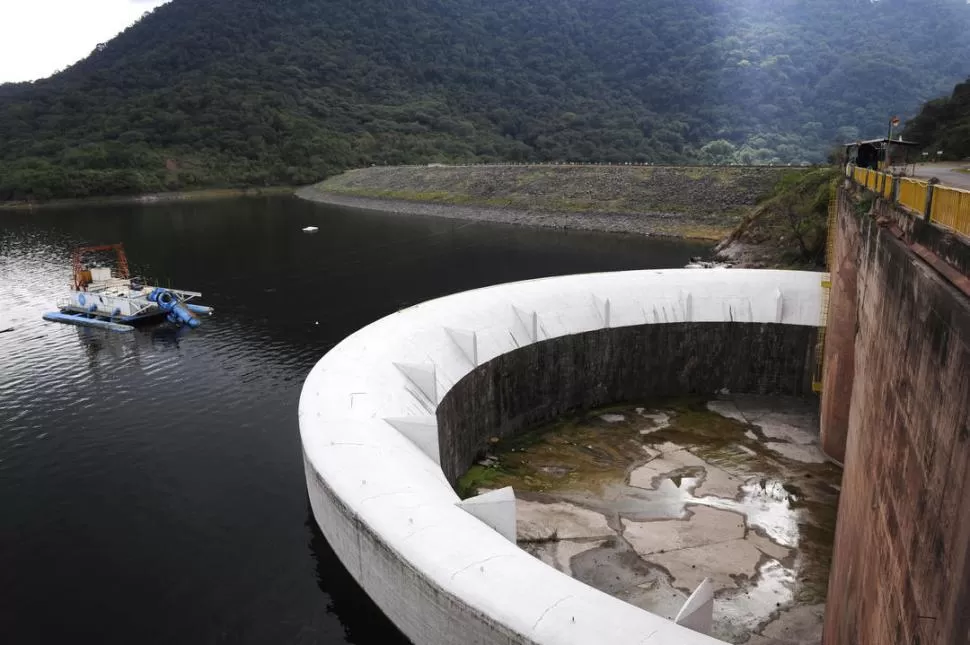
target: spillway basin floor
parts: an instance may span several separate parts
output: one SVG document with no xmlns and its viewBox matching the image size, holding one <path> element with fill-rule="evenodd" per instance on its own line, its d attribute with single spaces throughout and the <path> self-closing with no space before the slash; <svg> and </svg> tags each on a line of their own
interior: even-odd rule
<svg viewBox="0 0 970 645">
<path fill-rule="evenodd" d="M 579 580 L 651 612 L 673 619 L 691 592 L 707 576 L 716 587 L 713 636 L 728 642 L 756 645 L 813 645 L 821 642 L 821 631 L 842 469 L 826 460 L 818 448 L 817 399 L 725 395 L 714 399 L 676 399 L 595 410 L 493 443 L 458 484 L 463 496 L 511 485 L 517 493 L 518 544 L 537 558 Z"/>
</svg>

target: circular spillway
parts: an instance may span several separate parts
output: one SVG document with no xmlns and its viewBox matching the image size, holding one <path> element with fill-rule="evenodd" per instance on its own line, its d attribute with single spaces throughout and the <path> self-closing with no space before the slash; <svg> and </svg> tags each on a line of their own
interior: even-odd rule
<svg viewBox="0 0 970 645">
<path fill-rule="evenodd" d="M 821 302 L 819 273 L 733 270 L 640 271 L 568 276 L 500 285 L 441 298 L 392 314 L 351 335 L 320 360 L 305 383 L 300 402 L 300 425 L 309 495 L 315 519 L 344 565 L 384 612 L 413 641 L 423 643 L 712 643 L 719 642 L 596 590 L 536 560 L 515 545 L 515 501 L 500 495 L 461 502 L 452 485 L 491 436 L 505 436 L 568 411 L 647 396 L 722 391 L 798 394 L 808 389 Z"/>
</svg>

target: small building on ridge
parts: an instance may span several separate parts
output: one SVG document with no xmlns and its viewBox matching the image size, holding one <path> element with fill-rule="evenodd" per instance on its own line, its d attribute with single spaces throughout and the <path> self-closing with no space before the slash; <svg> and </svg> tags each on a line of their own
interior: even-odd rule
<svg viewBox="0 0 970 645">
<path fill-rule="evenodd" d="M 916 142 L 904 141 L 901 137 L 897 139 L 880 138 L 844 144 L 844 151 L 845 162 L 850 163 L 862 168 L 883 169 L 887 167 L 905 165 L 912 162 L 910 155 L 920 146 Z"/>
</svg>

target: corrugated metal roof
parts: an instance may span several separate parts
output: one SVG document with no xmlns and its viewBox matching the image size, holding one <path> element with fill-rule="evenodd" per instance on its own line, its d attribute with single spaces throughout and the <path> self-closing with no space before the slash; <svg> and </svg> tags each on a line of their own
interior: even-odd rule
<svg viewBox="0 0 970 645">
<path fill-rule="evenodd" d="M 849 142 L 844 144 L 845 147 L 850 147 L 860 145 L 885 144 L 888 140 L 894 145 L 913 146 L 918 146 L 919 144 L 915 142 L 898 139 L 890 140 L 885 137 L 857 142 Z"/>
</svg>

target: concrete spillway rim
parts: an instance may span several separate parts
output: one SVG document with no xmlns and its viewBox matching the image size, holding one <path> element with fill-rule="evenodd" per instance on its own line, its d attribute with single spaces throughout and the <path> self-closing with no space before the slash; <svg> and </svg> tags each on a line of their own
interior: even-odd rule
<svg viewBox="0 0 970 645">
<path fill-rule="evenodd" d="M 435 405 L 466 374 L 479 365 L 532 342 L 602 329 L 666 322 L 745 322 L 818 326 L 821 299 L 820 277 L 815 273 L 732 269 L 728 271 L 671 270 L 606 273 L 556 277 L 494 286 L 432 300 L 387 316 L 349 336 L 319 361 L 305 382 L 300 403 L 300 427 L 314 512 L 322 530 L 349 571 L 408 636 L 419 642 L 441 642 L 447 630 L 436 607 L 404 589 L 398 595 L 375 586 L 393 578 L 393 570 L 373 572 L 375 566 L 406 568 L 439 592 L 452 598 L 451 611 L 495 627 L 521 641 L 548 644 L 611 642 L 620 645 L 648 642 L 700 645 L 718 642 L 596 590 L 538 561 L 463 509 L 436 461 L 427 454 L 432 442 L 426 431 L 406 437 L 387 420 L 402 428 L 413 417 L 419 426 L 431 425 Z M 393 560 L 380 565 L 366 555 L 359 533 L 364 528 Z"/>
</svg>

